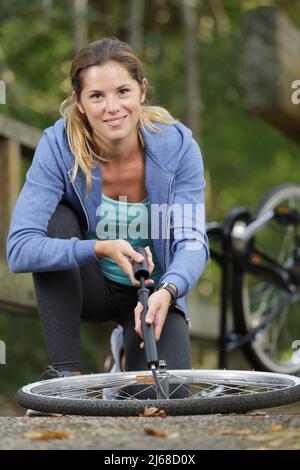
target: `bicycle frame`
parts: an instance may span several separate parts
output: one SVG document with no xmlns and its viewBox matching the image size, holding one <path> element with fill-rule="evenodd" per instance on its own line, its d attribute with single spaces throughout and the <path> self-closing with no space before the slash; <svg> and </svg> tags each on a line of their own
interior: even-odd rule
<svg viewBox="0 0 300 470">
<path fill-rule="evenodd" d="M 258 219 L 252 220 L 252 216 L 244 207 L 234 208 L 226 219 L 223 225 L 214 222 L 207 225 L 207 234 L 209 238 L 218 238 L 221 243 L 222 253 L 211 250 L 211 257 L 217 262 L 221 269 L 220 302 L 219 347 L 218 364 L 221 369 L 226 368 L 228 353 L 238 349 L 249 341 L 281 312 L 285 305 L 291 302 L 291 296 L 297 293 L 297 289 L 300 282 L 300 259 L 295 257 L 293 266 L 289 268 L 284 267 L 273 258 L 255 246 L 255 235 L 272 220 L 276 220 L 279 224 L 300 224 L 300 213 L 286 208 L 281 208 L 277 210 L 269 210 Z M 228 333 L 228 295 L 232 280 L 232 273 L 234 269 L 242 269 L 286 291 L 287 295 L 283 301 L 274 307 L 264 320 L 258 327 L 252 329 L 245 335 L 238 334 L 234 331 Z"/>
<path fill-rule="evenodd" d="M 240 345 L 227 333 L 228 318 L 227 314 L 228 310 L 228 290 L 230 286 L 231 278 L 232 261 L 231 256 L 232 252 L 231 247 L 231 234 L 234 223 L 238 220 L 247 222 L 250 218 L 250 213 L 243 208 L 234 208 L 225 221 L 223 225 L 214 222 L 207 225 L 207 234 L 209 238 L 214 237 L 218 238 L 221 243 L 221 253 L 216 252 L 210 248 L 211 257 L 217 262 L 221 269 L 220 300 L 220 312 L 219 335 L 218 340 L 219 346 L 218 363 L 218 367 L 222 369 L 226 368 L 227 353 L 229 352 L 229 344 L 232 344 L 231 350 L 237 349 Z"/>
</svg>

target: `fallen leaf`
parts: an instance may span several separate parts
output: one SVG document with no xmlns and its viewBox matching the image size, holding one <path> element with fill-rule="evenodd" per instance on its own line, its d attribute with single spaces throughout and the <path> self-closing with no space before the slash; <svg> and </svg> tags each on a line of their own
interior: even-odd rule
<svg viewBox="0 0 300 470">
<path fill-rule="evenodd" d="M 271 425 L 270 430 L 271 432 L 275 432 L 282 431 L 283 430 L 283 426 L 280 424 L 273 424 L 274 425 Z"/>
<path fill-rule="evenodd" d="M 54 431 L 50 429 L 42 429 L 44 430 L 34 432 L 30 432 L 23 435 L 23 438 L 33 440 L 43 440 L 62 439 L 70 438 L 71 434 L 70 432 L 60 431 Z"/>
<path fill-rule="evenodd" d="M 169 433 L 165 431 L 158 429 L 157 429 L 153 427 L 144 427 L 144 430 L 145 434 L 157 437 L 168 437 L 169 435 Z"/>
<path fill-rule="evenodd" d="M 154 417 L 164 417 L 166 416 L 166 412 L 155 407 L 146 407 L 144 410 L 143 414 L 141 414 L 138 416 L 145 417 Z"/>
</svg>

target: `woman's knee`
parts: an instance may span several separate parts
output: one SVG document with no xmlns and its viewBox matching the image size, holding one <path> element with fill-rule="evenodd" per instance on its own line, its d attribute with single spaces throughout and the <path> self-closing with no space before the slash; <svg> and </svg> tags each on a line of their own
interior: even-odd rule
<svg viewBox="0 0 300 470">
<path fill-rule="evenodd" d="M 77 215 L 73 209 L 63 203 L 59 203 L 55 211 L 49 221 L 47 231 L 47 235 L 52 238 L 64 238 L 68 239 L 74 237 L 84 238 L 83 237 L 82 229 Z"/>
</svg>

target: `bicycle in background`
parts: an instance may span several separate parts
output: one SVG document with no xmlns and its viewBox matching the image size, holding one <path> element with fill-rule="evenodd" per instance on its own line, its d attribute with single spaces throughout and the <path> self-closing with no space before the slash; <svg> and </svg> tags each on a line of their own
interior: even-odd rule
<svg viewBox="0 0 300 470">
<path fill-rule="evenodd" d="M 227 217 L 223 225 L 213 222 L 208 224 L 207 232 L 210 243 L 211 258 L 217 262 L 221 269 L 220 299 L 219 368 L 226 368 L 227 354 L 241 347 L 254 369 L 289 374 L 299 374 L 300 370 L 300 195 L 300 184 L 285 184 L 275 187 L 260 201 L 252 214 L 244 208 L 234 208 Z M 233 321 L 233 330 L 228 332 L 228 307 L 231 302 Z"/>
</svg>

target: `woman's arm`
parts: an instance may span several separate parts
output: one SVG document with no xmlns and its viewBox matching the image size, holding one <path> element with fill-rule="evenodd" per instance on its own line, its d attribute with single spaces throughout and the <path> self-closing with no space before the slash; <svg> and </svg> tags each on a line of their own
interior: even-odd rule
<svg viewBox="0 0 300 470">
<path fill-rule="evenodd" d="M 32 164 L 26 176 L 26 182 L 19 196 L 11 221 L 7 242 L 7 258 L 10 270 L 14 272 L 32 272 L 71 269 L 96 259 L 94 248 L 95 240 L 81 240 L 75 237 L 70 239 L 60 239 L 47 237 L 48 222 L 62 198 L 65 190 L 65 183 L 63 175 L 60 151 L 55 138 L 46 133 L 44 133 L 37 147 Z"/>
<path fill-rule="evenodd" d="M 173 283 L 178 287 L 178 297 L 185 296 L 192 288 L 200 276 L 204 269 L 209 257 L 208 241 L 205 231 L 205 211 L 204 190 L 205 184 L 203 164 L 201 153 L 197 144 L 193 138 L 190 144 L 183 156 L 175 175 L 175 193 L 173 210 L 171 214 L 170 230 L 172 242 L 171 245 L 171 262 L 166 272 L 159 281 Z"/>
</svg>

